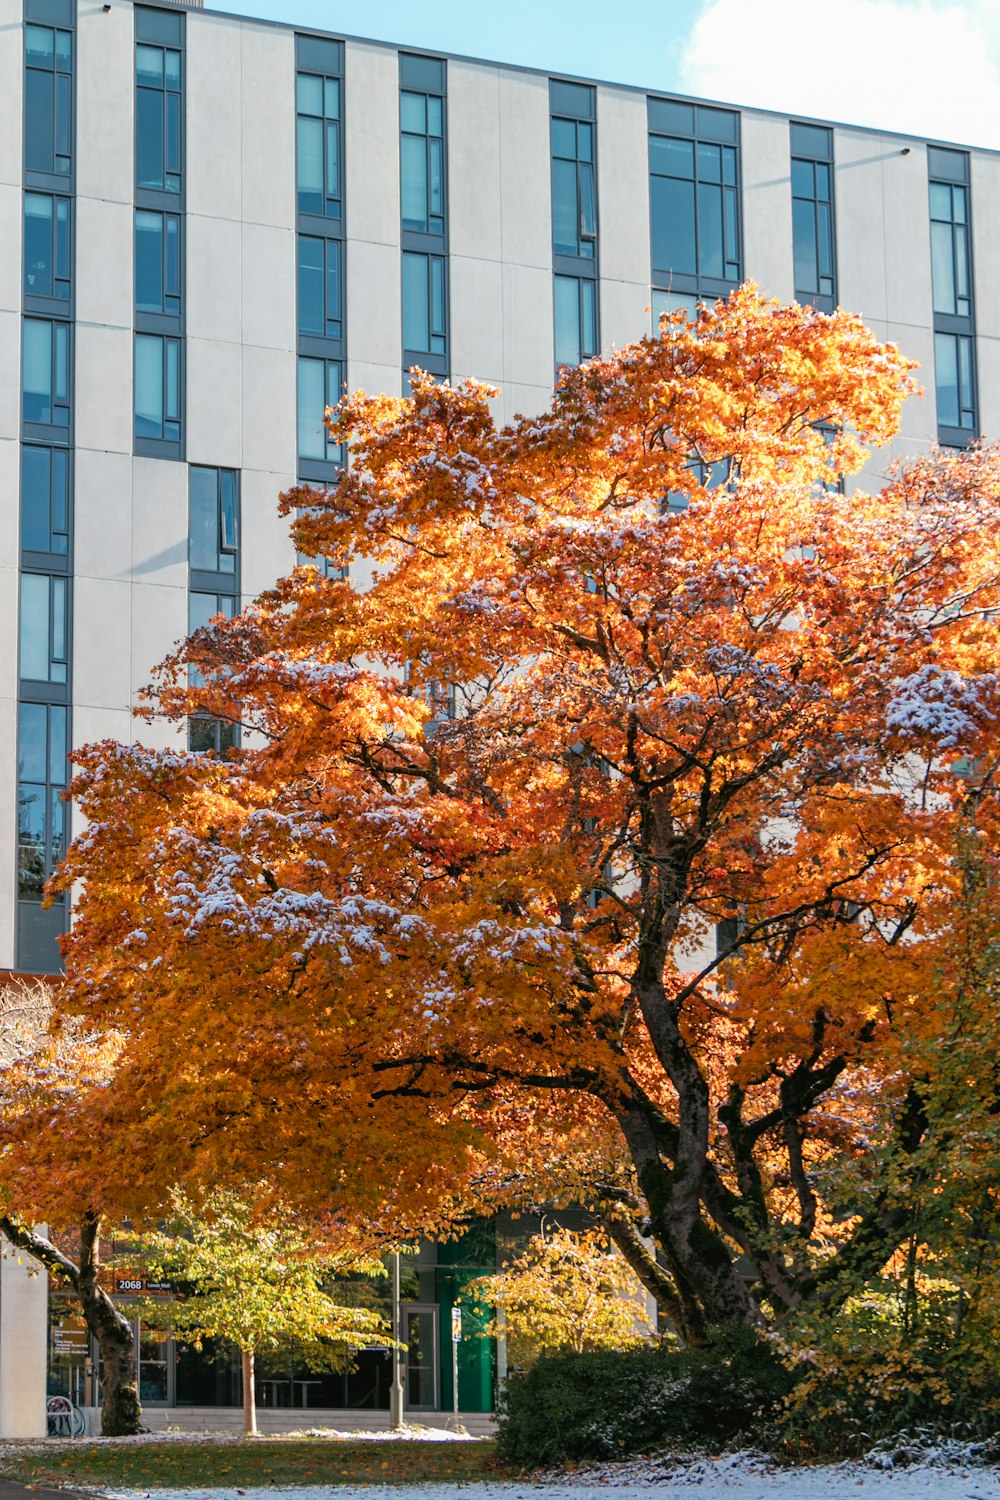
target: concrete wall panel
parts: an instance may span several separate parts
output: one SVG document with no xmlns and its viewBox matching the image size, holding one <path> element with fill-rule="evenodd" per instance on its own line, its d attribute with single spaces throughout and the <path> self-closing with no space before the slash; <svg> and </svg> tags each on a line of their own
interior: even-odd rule
<svg viewBox="0 0 1000 1500">
<path fill-rule="evenodd" d="M 133 554 L 132 571 L 137 596 L 141 596 L 144 588 L 155 586 L 175 586 L 186 593 L 188 580 L 187 542 L 188 532 L 188 472 L 186 464 L 136 457 L 133 461 Z M 151 607 L 155 607 L 157 596 L 150 594 Z"/>
<path fill-rule="evenodd" d="M 76 575 L 98 579 L 127 580 L 131 574 L 133 558 L 132 522 L 132 491 L 133 461 L 130 455 L 79 449 L 75 456 L 74 505 L 74 562 Z"/>
<path fill-rule="evenodd" d="M 599 250 L 601 276 L 608 280 L 649 286 L 651 277 L 647 106 L 645 96 L 631 91 L 603 86 L 597 90 L 597 147 Z"/>
<path fill-rule="evenodd" d="M 600 329 L 602 349 L 619 348 L 650 333 L 650 289 L 648 284 L 606 280 L 602 277 L 600 285 L 601 308 L 600 313 Z"/>
<path fill-rule="evenodd" d="M 186 280 L 188 329 L 200 338 L 238 344 L 242 338 L 242 228 L 238 221 L 226 218 L 212 218 L 188 213 L 186 221 Z"/>
<path fill-rule="evenodd" d="M 401 270 L 400 252 L 396 245 L 351 239 L 347 248 L 347 274 L 346 305 L 348 350 L 363 355 L 365 363 L 401 369 L 402 361 Z"/>
<path fill-rule="evenodd" d="M 243 351 L 238 344 L 188 338 L 187 345 L 187 457 L 189 463 L 233 468 L 241 467 L 243 456 Z"/>
<path fill-rule="evenodd" d="M 980 431 L 984 437 L 994 441 L 1000 439 L 1000 337 L 978 338 L 977 345 L 979 402 L 980 406 L 979 417 Z"/>
<path fill-rule="evenodd" d="M 0 310 L 19 311 L 22 304 L 22 248 L 23 240 L 22 195 L 19 189 L 11 185 L 0 184 Z"/>
<path fill-rule="evenodd" d="M 241 505 L 242 520 L 241 579 L 244 600 L 249 601 L 295 567 L 295 553 L 289 533 L 290 519 L 278 514 L 278 496 L 294 484 L 294 476 L 290 473 L 269 473 L 245 469 L 242 476 Z"/>
<path fill-rule="evenodd" d="M 134 216 L 132 206 L 127 203 L 96 198 L 79 198 L 76 204 L 77 224 L 75 269 L 76 315 L 80 322 L 131 329 L 133 322 L 134 294 L 133 250 L 134 242 Z"/>
<path fill-rule="evenodd" d="M 452 255 L 499 261 L 502 251 L 500 173 L 502 153 L 499 112 L 499 71 L 495 68 L 455 60 L 447 65 L 447 125 L 449 208 L 449 242 Z"/>
<path fill-rule="evenodd" d="M 153 668 L 188 634 L 188 588 L 165 587 L 158 584 L 143 584 L 132 589 L 132 647 L 131 658 L 132 702 L 136 701 L 138 692 L 151 682 Z M 142 724 L 137 726 L 133 737 L 145 744 L 160 745 L 175 743 L 180 736 L 176 730 Z"/>
<path fill-rule="evenodd" d="M 296 336 L 296 237 L 290 230 L 263 225 L 245 224 L 243 228 L 242 251 L 242 339 L 247 344 L 286 351 L 294 349 Z"/>
<path fill-rule="evenodd" d="M 399 170 L 399 82 L 397 54 L 391 50 L 349 41 L 345 48 L 345 76 L 344 81 L 346 228 L 350 239 L 397 246 L 400 234 Z"/>
<path fill-rule="evenodd" d="M 250 21 L 241 23 L 242 47 L 242 218 L 247 222 L 290 228 L 295 225 L 295 176 L 294 33 L 257 25 Z M 189 30 L 192 35 L 202 22 L 189 16 Z"/>
<path fill-rule="evenodd" d="M 504 380 L 516 385 L 547 387 L 550 393 L 554 378 L 553 286 L 551 270 L 507 263 L 503 266 L 504 318 Z"/>
<path fill-rule="evenodd" d="M 933 309 L 931 275 L 928 177 L 926 148 L 921 141 L 882 137 L 883 155 L 882 186 L 882 217 L 884 225 L 886 265 L 892 269 L 886 277 L 887 314 L 889 321 L 899 327 L 902 347 L 902 328 L 927 329 L 932 325 Z"/>
<path fill-rule="evenodd" d="M 744 110 L 741 121 L 741 162 L 743 193 L 744 278 L 757 282 L 765 294 L 789 303 L 794 297 L 789 127 L 785 119 Z"/>
<path fill-rule="evenodd" d="M 499 76 L 500 132 L 503 145 L 501 160 L 501 199 L 503 256 L 509 263 L 552 269 L 551 179 L 549 137 L 549 92 L 547 78 L 504 70 Z"/>
<path fill-rule="evenodd" d="M 451 368 L 454 379 L 470 376 L 497 384 L 503 379 L 503 286 L 501 265 L 496 261 L 467 259 L 452 255 L 450 265 L 451 287 Z"/>
<path fill-rule="evenodd" d="M 996 267 L 997 247 L 1000 243 L 1000 153 L 973 152 L 970 159 L 975 308 L 977 331 L 988 338 L 1000 338 L 1000 280 Z M 1000 429 L 1000 424 L 994 420 L 991 430 L 996 434 Z M 1000 401 L 1000 391 L 995 398 Z"/>
<path fill-rule="evenodd" d="M 77 322 L 76 326 L 75 379 L 75 435 L 77 448 L 92 448 L 123 453 L 131 452 L 133 440 L 132 368 L 133 364 L 133 338 L 130 330 Z"/>
<path fill-rule="evenodd" d="M 132 202 L 134 180 L 134 18 L 131 4 L 115 0 L 108 13 L 96 0 L 86 3 L 78 3 L 78 59 L 76 183 L 77 196 Z M 80 107 L 80 101 L 99 101 L 99 108 Z"/>
<path fill-rule="evenodd" d="M 212 15 L 189 18 L 186 55 L 187 119 L 187 207 L 189 214 L 240 220 L 242 209 L 243 174 L 243 143 L 241 137 L 242 62 L 243 44 L 242 27 L 238 21 Z"/>
<path fill-rule="evenodd" d="M 296 467 L 296 368 L 294 354 L 250 347 L 243 347 L 243 464 L 247 468 L 273 472 L 293 472 Z"/>
<path fill-rule="evenodd" d="M 0 184 L 20 186 L 22 175 L 23 151 L 23 51 L 22 0 L 0 0 L 0 99 L 4 101 L 3 128 L 0 132 Z"/>
<path fill-rule="evenodd" d="M 882 176 L 886 153 L 881 137 L 859 130 L 839 127 L 835 132 L 835 195 L 838 247 L 838 286 L 840 302 L 846 309 L 859 314 L 869 323 L 887 318 L 887 289 L 885 235 L 882 196 L 883 185 Z"/>
<path fill-rule="evenodd" d="M 131 675 L 131 611 L 132 585 L 127 579 L 123 581 L 76 576 L 73 587 L 73 620 L 74 628 L 73 695 L 75 704 L 127 712 L 130 707 Z"/>
</svg>

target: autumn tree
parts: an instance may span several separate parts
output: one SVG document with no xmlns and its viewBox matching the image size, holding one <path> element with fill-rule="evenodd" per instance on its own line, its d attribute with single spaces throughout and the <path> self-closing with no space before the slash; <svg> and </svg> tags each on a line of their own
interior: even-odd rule
<svg viewBox="0 0 1000 1500">
<path fill-rule="evenodd" d="M 31 1188 L 11 1191 L 0 1176 L 0 1230 L 19 1253 L 28 1254 L 48 1275 L 77 1298 L 88 1330 L 99 1346 L 102 1372 L 102 1435 L 129 1435 L 140 1431 L 140 1408 L 135 1365 L 135 1346 L 131 1322 L 114 1303 L 102 1279 L 101 1240 L 104 1217 L 91 1193 L 75 1199 L 63 1198 L 56 1178 L 53 1192 Z M 46 982 L 12 979 L 0 988 L 0 1066 L 3 1070 L 0 1112 L 5 1128 L 17 1132 L 21 1121 L 28 1117 L 32 1133 L 41 1126 L 36 1111 L 40 1095 L 52 1106 L 101 1084 L 106 1077 L 111 1055 L 107 1046 L 71 1023 L 52 1035 L 53 989 Z M 43 1225 L 34 1221 L 41 1215 L 53 1222 Z"/>
<path fill-rule="evenodd" d="M 1000 457 L 988 448 L 924 456 L 873 495 L 849 479 L 893 432 L 912 385 L 909 362 L 850 315 L 769 304 L 751 288 L 565 375 L 548 410 L 497 429 L 487 388 L 414 377 L 412 400 L 348 396 L 331 419 L 351 463 L 331 489 L 285 495 L 299 554 L 329 558 L 331 569 L 299 568 L 235 620 L 202 629 L 163 666 L 147 711 L 180 721 L 196 711 L 240 724 L 242 747 L 224 758 L 105 743 L 79 753 L 74 793 L 89 823 L 58 883 L 84 886 L 66 953 L 65 1012 L 128 1035 L 113 1088 L 94 1103 L 105 1128 L 139 1147 L 131 1192 L 153 1198 L 156 1181 L 252 1171 L 301 1200 L 377 1215 L 379 1201 L 428 1218 L 478 1180 L 502 1184 L 537 1160 L 547 1119 L 601 1120 L 621 1163 L 604 1185 L 640 1273 L 684 1338 L 697 1342 L 711 1323 L 783 1321 L 804 1305 L 834 1307 L 904 1242 L 913 1165 L 933 1128 L 912 1043 L 952 1001 L 939 961 L 961 875 L 953 851 L 961 830 L 995 840 L 1000 606 Z"/>
<path fill-rule="evenodd" d="M 313 1362 L 341 1369 L 355 1347 L 389 1341 L 377 1313 L 340 1302 L 329 1284 L 337 1275 L 352 1272 L 382 1273 L 382 1264 L 351 1249 L 324 1244 L 320 1227 L 303 1221 L 287 1206 L 279 1213 L 272 1204 L 263 1209 L 252 1192 L 215 1191 L 197 1208 L 179 1192 L 172 1193 L 171 1214 L 162 1227 L 136 1238 L 129 1262 L 140 1265 L 149 1277 L 166 1278 L 180 1295 L 139 1304 L 144 1324 L 165 1334 L 184 1330 L 198 1340 L 207 1337 L 227 1339 L 241 1354 L 245 1434 L 256 1435 L 255 1367 L 258 1355 L 295 1341 L 313 1349 Z"/>
<path fill-rule="evenodd" d="M 585 1352 L 628 1347 L 654 1332 L 647 1319 L 642 1286 L 602 1230 L 592 1229 L 581 1232 L 543 1225 L 542 1231 L 494 1276 L 482 1277 L 470 1284 L 467 1294 L 497 1310 L 485 1333 L 506 1337 L 509 1361 L 520 1368 L 531 1364 L 540 1352 Z"/>
</svg>

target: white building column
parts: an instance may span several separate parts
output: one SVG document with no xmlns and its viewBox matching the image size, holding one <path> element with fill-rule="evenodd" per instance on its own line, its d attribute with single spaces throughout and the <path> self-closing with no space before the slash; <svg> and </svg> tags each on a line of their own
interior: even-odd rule
<svg viewBox="0 0 1000 1500">
<path fill-rule="evenodd" d="M 48 1317 L 48 1277 L 44 1269 L 32 1258 L 12 1245 L 4 1237 L 0 1267 L 0 1439 L 34 1439 L 46 1436 L 46 1396 Z"/>
</svg>

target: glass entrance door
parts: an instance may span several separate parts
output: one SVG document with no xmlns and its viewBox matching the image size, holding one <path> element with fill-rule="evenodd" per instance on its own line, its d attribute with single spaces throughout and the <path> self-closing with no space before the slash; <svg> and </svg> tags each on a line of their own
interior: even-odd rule
<svg viewBox="0 0 1000 1500">
<path fill-rule="evenodd" d="M 141 1332 L 138 1344 L 138 1380 L 140 1401 L 145 1406 L 172 1405 L 174 1397 L 172 1386 L 173 1360 L 173 1340 L 158 1341 Z"/>
<path fill-rule="evenodd" d="M 438 1405 L 438 1309 L 431 1305 L 402 1304 L 402 1337 L 407 1346 L 405 1383 L 406 1405 L 409 1410 L 436 1410 Z"/>
</svg>

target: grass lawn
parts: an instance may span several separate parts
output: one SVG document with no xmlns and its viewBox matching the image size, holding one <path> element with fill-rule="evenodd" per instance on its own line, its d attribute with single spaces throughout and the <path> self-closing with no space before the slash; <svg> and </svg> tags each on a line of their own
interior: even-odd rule
<svg viewBox="0 0 1000 1500">
<path fill-rule="evenodd" d="M 131 1488 L 149 1490 L 158 1487 L 225 1488 L 272 1485 L 407 1484 L 426 1482 L 461 1482 L 497 1476 L 494 1442 L 487 1440 L 457 1442 L 263 1438 L 240 1442 L 184 1441 L 91 1444 L 81 1440 L 67 1444 L 0 1449 L 0 1477 L 25 1484 L 96 1490 Z"/>
</svg>

